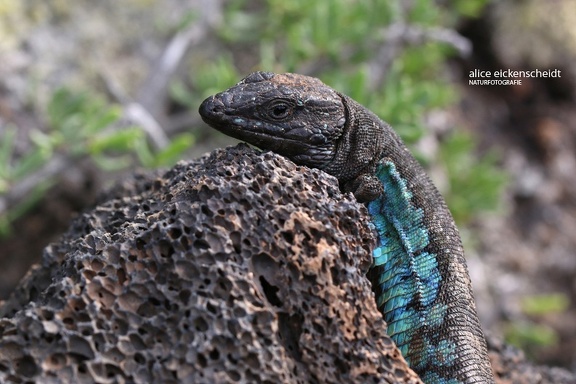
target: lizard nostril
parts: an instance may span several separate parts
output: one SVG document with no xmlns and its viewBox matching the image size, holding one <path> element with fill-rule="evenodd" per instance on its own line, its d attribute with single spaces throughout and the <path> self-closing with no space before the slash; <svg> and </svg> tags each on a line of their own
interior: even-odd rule
<svg viewBox="0 0 576 384">
<path fill-rule="evenodd" d="M 208 117 L 214 115 L 223 113 L 224 109 L 223 103 L 218 99 L 212 96 L 202 102 L 199 108 L 199 112 L 202 117 Z"/>
</svg>

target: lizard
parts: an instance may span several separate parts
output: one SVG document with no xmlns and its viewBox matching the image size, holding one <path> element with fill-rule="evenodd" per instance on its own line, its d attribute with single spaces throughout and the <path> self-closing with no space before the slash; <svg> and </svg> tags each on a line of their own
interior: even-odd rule
<svg viewBox="0 0 576 384">
<path fill-rule="evenodd" d="M 394 130 L 376 115 L 349 97 L 329 87 L 316 78 L 288 73 L 254 72 L 232 87 L 203 101 L 199 109 L 202 119 L 210 126 L 224 133 L 265 150 L 271 150 L 288 158 L 297 164 L 320 169 L 336 177 L 343 193 L 352 192 L 358 201 L 365 204 L 378 238 L 368 274 L 379 310 L 387 323 L 387 333 L 395 342 L 408 363 L 421 377 L 425 383 L 493 383 L 494 379 L 487 352 L 486 342 L 478 318 L 460 236 L 446 203 L 423 169 Z"/>
</svg>

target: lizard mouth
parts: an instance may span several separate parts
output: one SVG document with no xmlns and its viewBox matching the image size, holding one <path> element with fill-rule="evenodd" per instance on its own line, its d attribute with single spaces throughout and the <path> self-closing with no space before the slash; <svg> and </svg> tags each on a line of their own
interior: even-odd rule
<svg viewBox="0 0 576 384">
<path fill-rule="evenodd" d="M 309 149 L 309 145 L 299 140 L 287 137 L 283 128 L 258 120 L 241 117 L 227 113 L 224 103 L 218 97 L 212 96 L 203 101 L 199 108 L 199 112 L 204 122 L 216 129 L 230 136 L 261 148 L 265 148 L 289 157 L 304 153 Z"/>
</svg>

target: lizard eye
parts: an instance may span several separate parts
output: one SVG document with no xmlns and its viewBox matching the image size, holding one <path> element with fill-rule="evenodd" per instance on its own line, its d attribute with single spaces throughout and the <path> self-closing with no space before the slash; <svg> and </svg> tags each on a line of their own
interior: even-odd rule
<svg viewBox="0 0 576 384">
<path fill-rule="evenodd" d="M 291 114 L 292 110 L 292 105 L 285 101 L 272 101 L 267 107 L 267 113 L 270 118 L 277 120 L 281 120 L 287 117 Z"/>
</svg>

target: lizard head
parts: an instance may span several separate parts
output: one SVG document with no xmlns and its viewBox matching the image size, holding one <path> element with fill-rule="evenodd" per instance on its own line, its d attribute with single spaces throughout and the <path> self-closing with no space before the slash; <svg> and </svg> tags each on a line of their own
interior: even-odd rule
<svg viewBox="0 0 576 384">
<path fill-rule="evenodd" d="M 315 78 L 296 74 L 275 74 L 267 72 L 254 72 L 229 89 L 208 98 L 201 104 L 199 112 L 206 123 L 228 135 L 265 149 L 271 150 L 287 157 L 299 164 L 322 169 L 334 159 L 337 145 L 344 132 L 346 123 L 346 109 L 341 95 Z"/>
</svg>

